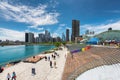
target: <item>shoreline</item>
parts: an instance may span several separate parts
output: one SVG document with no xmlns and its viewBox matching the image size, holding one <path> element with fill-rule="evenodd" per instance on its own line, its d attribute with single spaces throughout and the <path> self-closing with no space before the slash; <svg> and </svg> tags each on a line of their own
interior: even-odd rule
<svg viewBox="0 0 120 80">
<path fill-rule="evenodd" d="M 2 45 L 0 44 L 1 47 L 8 46 L 14 46 L 27 45 L 44 45 L 46 46 L 49 45 L 47 46 L 52 45 L 54 44 L 12 44 Z"/>
<path fill-rule="evenodd" d="M 34 56 L 45 56 L 52 53 L 56 51 L 56 50 L 53 49 L 57 49 L 55 48 L 57 47 L 53 48 L 52 49 L 41 52 L 35 55 L 32 55 L 22 59 L 14 60 L 4 63 L 1 63 L 0 66 L 4 68 L 5 69 L 11 66 L 13 66 L 21 62 L 25 62 L 23 61 Z M 52 50 L 53 50 L 53 52 L 48 52 Z M 19 45 L 18 44 L 18 46 L 19 46 Z"/>
<path fill-rule="evenodd" d="M 28 56 L 20 59 L 11 60 L 7 62 L 0 63 L 0 67 L 1 66 L 5 67 L 7 64 L 13 64 L 14 66 L 14 63 L 23 61 L 24 60 L 31 57 L 36 56 L 40 54 L 45 54 L 45 52 L 51 51 L 49 50 L 53 50 L 57 47 L 53 47 L 55 48 L 52 48 L 48 50 L 43 51 L 37 54 Z M 8 46 L 26 46 L 24 45 L 5 45 Z M 42 45 L 45 46 L 52 46 L 50 45 Z M 36 45 L 38 44 L 33 44 Z M 38 45 L 40 45 L 39 43 Z M 31 45 L 31 44 L 30 43 L 30 45 Z M 49 52 L 49 53 L 50 53 L 51 52 Z"/>
<path fill-rule="evenodd" d="M 4 73 L 0 73 L 0 79 L 5 80 L 6 76 L 8 72 L 11 74 L 13 70 L 14 71 L 15 71 L 17 75 L 17 80 L 29 80 L 27 79 L 36 80 L 47 80 L 45 79 L 52 80 L 61 80 L 63 71 L 64 69 L 66 59 L 65 56 L 67 50 L 65 49 L 67 48 L 63 48 L 63 50 L 60 50 L 56 51 L 60 56 L 61 57 L 57 57 L 57 55 L 55 60 L 53 58 L 52 60 L 51 54 L 53 53 L 45 54 L 40 54 L 36 56 L 44 56 L 42 55 L 50 56 L 52 61 L 52 62 L 56 61 L 57 65 L 56 64 L 57 68 L 54 68 L 54 64 L 52 69 L 49 64 L 49 63 L 48 59 L 47 61 L 44 59 L 41 60 L 34 64 L 35 63 L 27 63 L 21 62 L 13 66 L 9 67 L 4 71 L 2 72 Z M 36 75 L 34 76 L 31 75 L 31 69 L 34 67 L 36 70 Z"/>
<path fill-rule="evenodd" d="M 23 61 L 29 58 L 33 57 L 33 56 L 29 56 L 31 57 L 28 57 L 24 59 L 12 61 L 8 63 L 6 63 L 0 64 L 0 66 L 4 68 L 4 70 L 12 66 L 16 66 L 14 65 L 18 64 L 22 62 L 27 63 L 32 63 L 30 62 L 25 62 Z M 35 56 L 46 56 L 48 54 L 40 53 L 36 55 L 33 55 Z M 50 54 L 52 53 L 47 53 Z M 39 61 L 40 61 L 40 60 L 39 59 Z M 37 62 L 36 61 L 36 63 L 37 63 Z"/>
</svg>

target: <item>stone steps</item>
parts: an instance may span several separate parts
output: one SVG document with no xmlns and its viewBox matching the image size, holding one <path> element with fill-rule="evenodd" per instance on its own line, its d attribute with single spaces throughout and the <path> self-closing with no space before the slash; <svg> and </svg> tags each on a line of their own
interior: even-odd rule
<svg viewBox="0 0 120 80">
<path fill-rule="evenodd" d="M 68 55 L 66 63 L 64 70 L 63 76 L 62 80 L 74 80 L 76 77 L 84 72 L 96 67 L 104 65 L 110 65 L 115 64 L 120 62 L 120 49 L 110 48 L 111 49 L 107 48 L 99 48 L 93 47 L 93 48 L 87 51 L 74 54 L 74 58 L 72 59 L 70 55 L 72 54 L 68 54 Z"/>
</svg>

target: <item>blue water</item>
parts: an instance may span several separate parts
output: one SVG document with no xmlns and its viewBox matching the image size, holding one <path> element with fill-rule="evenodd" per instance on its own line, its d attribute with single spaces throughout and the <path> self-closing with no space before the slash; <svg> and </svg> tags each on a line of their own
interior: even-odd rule
<svg viewBox="0 0 120 80">
<path fill-rule="evenodd" d="M 49 50 L 53 48 L 54 48 L 54 46 L 50 46 L 49 44 L 49 46 L 41 45 L 19 45 L 17 46 L 8 46 L 0 47 L 0 65 L 10 62 L 18 60 L 21 60 L 26 58 L 32 56 L 36 55 L 47 50 Z"/>
</svg>

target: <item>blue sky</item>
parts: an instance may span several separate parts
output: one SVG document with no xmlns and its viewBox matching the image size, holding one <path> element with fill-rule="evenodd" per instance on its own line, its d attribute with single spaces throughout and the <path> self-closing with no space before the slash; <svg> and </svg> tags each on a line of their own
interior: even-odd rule
<svg viewBox="0 0 120 80">
<path fill-rule="evenodd" d="M 80 34 L 84 34 L 87 29 L 92 30 L 90 31 L 95 31 L 96 34 L 107 30 L 110 26 L 111 27 L 115 30 L 118 29 L 120 30 L 120 0 L 0 0 L 0 39 L 3 40 L 9 39 L 10 40 L 20 40 L 24 41 L 24 33 L 27 32 L 33 32 L 36 37 L 38 33 L 44 33 L 45 29 L 46 30 L 50 31 L 53 36 L 62 36 L 62 33 L 65 33 L 66 29 L 69 28 L 71 33 L 71 25 L 72 19 L 75 19 L 80 20 Z"/>
</svg>

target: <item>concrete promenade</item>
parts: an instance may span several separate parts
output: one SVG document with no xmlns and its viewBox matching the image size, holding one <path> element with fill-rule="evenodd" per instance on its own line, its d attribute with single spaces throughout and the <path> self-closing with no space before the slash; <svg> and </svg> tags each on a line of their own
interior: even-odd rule
<svg viewBox="0 0 120 80">
<path fill-rule="evenodd" d="M 61 56 L 59 57 L 56 56 L 56 60 L 53 60 L 52 58 L 52 62 L 56 61 L 56 64 L 57 68 L 50 68 L 49 61 L 45 61 L 45 59 L 43 59 L 38 62 L 34 64 L 35 63 L 27 63 L 21 62 L 17 64 L 6 69 L 5 70 L 4 72 L 0 74 L 0 80 L 7 80 L 7 73 L 10 73 L 12 76 L 12 72 L 15 71 L 17 76 L 17 80 L 62 80 L 61 77 L 62 79 L 62 74 L 64 69 L 65 61 L 66 61 L 65 54 L 67 53 L 67 49 L 66 48 L 62 48 L 64 49 L 62 50 L 55 51 Z M 33 76 L 31 73 L 31 69 L 34 68 L 36 69 L 36 75 Z M 46 54 L 46 56 L 50 56 L 49 55 L 51 56 L 51 54 Z"/>
</svg>

